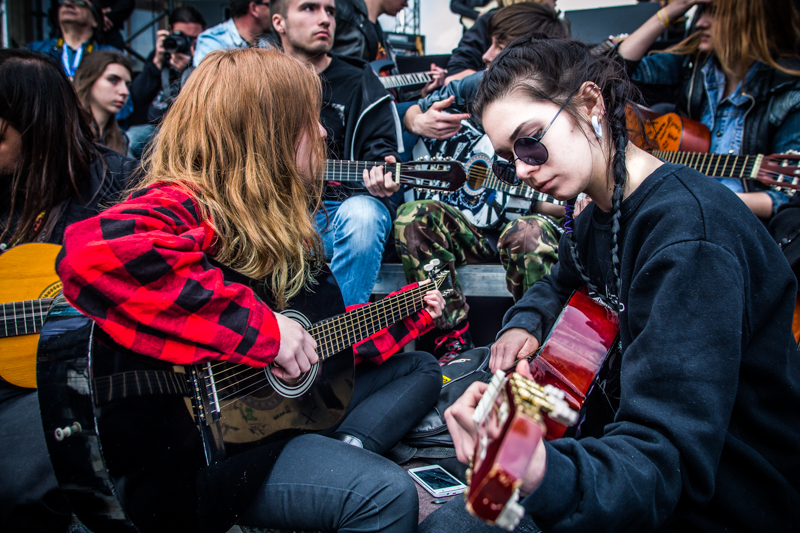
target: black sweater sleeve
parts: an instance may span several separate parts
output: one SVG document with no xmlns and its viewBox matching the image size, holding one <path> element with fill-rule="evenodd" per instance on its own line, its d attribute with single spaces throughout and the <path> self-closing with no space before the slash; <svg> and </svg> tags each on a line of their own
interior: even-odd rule
<svg viewBox="0 0 800 533">
<path fill-rule="evenodd" d="M 467 69 L 471 69 L 477 71 L 482 70 L 485 66 L 481 57 L 491 45 L 491 38 L 488 33 L 488 24 L 492 11 L 491 11 L 477 19 L 472 28 L 465 32 L 457 47 L 453 51 L 447 66 L 447 76 L 453 75 Z"/>
</svg>

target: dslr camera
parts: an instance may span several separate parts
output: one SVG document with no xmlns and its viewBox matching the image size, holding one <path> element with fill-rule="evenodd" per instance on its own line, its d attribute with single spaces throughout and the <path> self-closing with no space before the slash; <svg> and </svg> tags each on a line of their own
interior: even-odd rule
<svg viewBox="0 0 800 533">
<path fill-rule="evenodd" d="M 191 55 L 191 47 L 194 41 L 195 40 L 180 31 L 176 31 L 171 33 L 164 38 L 163 43 L 163 47 L 166 52 L 170 54 L 180 54 Z"/>
</svg>

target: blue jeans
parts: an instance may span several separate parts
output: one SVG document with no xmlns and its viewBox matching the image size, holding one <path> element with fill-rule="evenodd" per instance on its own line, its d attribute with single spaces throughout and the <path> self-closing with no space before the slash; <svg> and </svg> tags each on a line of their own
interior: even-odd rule
<svg viewBox="0 0 800 533">
<path fill-rule="evenodd" d="M 403 469 L 380 455 L 390 449 L 431 409 L 438 399 L 442 380 L 440 367 L 431 354 L 421 352 L 402 352 L 394 355 L 379 367 L 366 362 L 356 367 L 355 388 L 352 401 L 344 420 L 339 426 L 326 431 L 326 435 L 343 433 L 359 438 L 364 445 L 363 449 L 320 435 L 302 435 L 291 440 L 282 450 L 271 473 L 259 490 L 253 502 L 238 522 L 242 525 L 308 531 L 315 531 L 416 533 L 418 518 L 418 496 L 413 481 Z"/>
<path fill-rule="evenodd" d="M 324 200 L 324 206 L 328 216 L 327 226 L 325 212 L 319 212 L 314 216 L 324 244 L 326 260 L 330 261 L 332 271 L 340 287 L 346 306 L 368 302 L 376 278 L 379 271 L 385 244 L 392 227 L 391 216 L 386 206 L 377 198 L 367 195 L 359 195 L 348 198 L 343 202 Z"/>
</svg>

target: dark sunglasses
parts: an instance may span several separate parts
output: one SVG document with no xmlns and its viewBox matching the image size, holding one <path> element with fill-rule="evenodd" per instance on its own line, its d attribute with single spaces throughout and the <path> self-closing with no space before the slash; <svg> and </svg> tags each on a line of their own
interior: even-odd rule
<svg viewBox="0 0 800 533">
<path fill-rule="evenodd" d="M 492 160 L 492 172 L 502 181 L 513 186 L 519 185 L 522 182 L 516 173 L 515 166 L 515 161 L 520 160 L 529 165 L 543 165 L 548 159 L 549 155 L 545 145 L 540 141 L 552 125 L 556 119 L 575 93 L 572 92 L 548 125 L 538 137 L 531 137 L 527 136 L 518 138 L 513 145 L 513 152 L 515 156 L 510 162 L 500 158 L 495 155 Z"/>
<path fill-rule="evenodd" d="M 76 6 L 77 7 L 90 7 L 90 2 L 86 0 L 59 0 L 58 5 L 62 6 L 68 4 L 72 4 Z"/>
</svg>

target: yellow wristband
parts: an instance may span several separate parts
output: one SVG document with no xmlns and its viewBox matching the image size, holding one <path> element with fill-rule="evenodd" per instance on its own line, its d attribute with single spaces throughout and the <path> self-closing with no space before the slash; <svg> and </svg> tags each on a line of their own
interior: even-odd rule
<svg viewBox="0 0 800 533">
<path fill-rule="evenodd" d="M 668 16 L 663 8 L 657 12 L 657 16 L 660 21 L 666 30 L 670 27 L 670 21 Z"/>
</svg>

